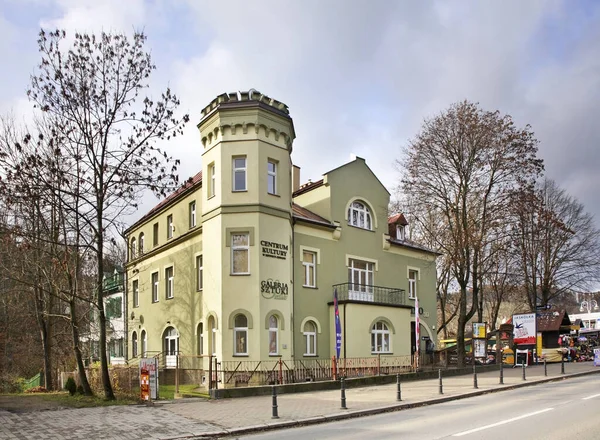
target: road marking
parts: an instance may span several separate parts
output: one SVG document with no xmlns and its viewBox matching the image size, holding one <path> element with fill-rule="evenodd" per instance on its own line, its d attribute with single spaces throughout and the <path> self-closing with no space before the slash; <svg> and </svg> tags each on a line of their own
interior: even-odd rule
<svg viewBox="0 0 600 440">
<path fill-rule="evenodd" d="M 492 424 L 484 426 L 470 430 L 458 433 L 453 435 L 454 437 L 458 437 L 470 434 L 476 432 L 491 428 L 512 422 L 529 417 L 533 416 L 553 410 L 555 408 L 547 408 L 542 410 L 530 413 L 520 416 Z"/>
<path fill-rule="evenodd" d="M 600 397 L 600 394 L 594 394 L 596 395 L 587 396 L 589 397 L 582 398 L 582 400 L 588 400 L 593 398 Z"/>
</svg>

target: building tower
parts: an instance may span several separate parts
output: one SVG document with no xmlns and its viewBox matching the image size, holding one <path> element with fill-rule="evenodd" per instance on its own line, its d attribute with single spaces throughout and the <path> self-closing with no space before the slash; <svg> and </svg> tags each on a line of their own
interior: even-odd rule
<svg viewBox="0 0 600 440">
<path fill-rule="evenodd" d="M 202 141 L 202 165 L 203 181 L 201 206 L 203 246 L 206 256 L 204 263 L 204 288 L 202 298 L 202 308 L 206 330 L 205 353 L 214 354 L 221 362 L 240 357 L 249 360 L 267 359 L 271 356 L 281 356 L 289 360 L 293 355 L 292 330 L 293 294 L 292 279 L 292 165 L 291 160 L 292 144 L 295 137 L 293 122 L 286 105 L 253 90 L 220 95 L 202 110 L 202 119 L 198 125 Z"/>
</svg>

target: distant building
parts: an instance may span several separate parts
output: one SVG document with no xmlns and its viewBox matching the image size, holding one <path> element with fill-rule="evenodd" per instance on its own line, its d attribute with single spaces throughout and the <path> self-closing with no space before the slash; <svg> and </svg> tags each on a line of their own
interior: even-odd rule
<svg viewBox="0 0 600 440">
<path fill-rule="evenodd" d="M 204 108 L 199 126 L 201 137 L 197 158 L 188 158 L 202 164 L 202 170 L 125 231 L 128 242 L 127 284 L 128 294 L 128 358 L 161 354 L 167 367 L 174 366 L 174 355 L 215 355 L 219 361 L 246 360 L 331 358 L 336 353 L 333 298 L 337 291 L 342 329 L 341 357 L 351 358 L 381 355 L 410 355 L 415 349 L 414 314 L 415 296 L 419 298 L 422 340 L 418 342 L 424 354 L 427 337 L 436 342 L 436 253 L 406 239 L 407 222 L 402 214 L 388 218 L 389 193 L 361 157 L 324 174 L 321 180 L 300 186 L 300 169 L 292 164 L 291 156 L 295 130 L 286 105 L 252 90 L 247 92 L 220 95 Z"/>
</svg>

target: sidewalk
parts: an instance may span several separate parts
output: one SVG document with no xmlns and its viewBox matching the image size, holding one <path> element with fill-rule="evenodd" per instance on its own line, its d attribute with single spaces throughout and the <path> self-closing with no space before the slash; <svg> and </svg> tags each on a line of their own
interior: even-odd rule
<svg viewBox="0 0 600 440">
<path fill-rule="evenodd" d="M 548 377 L 544 376 L 543 364 L 526 368 L 526 381 L 522 380 L 522 369 L 504 368 L 504 385 L 499 385 L 499 371 L 478 373 L 478 389 L 474 389 L 473 375 L 443 378 L 443 395 L 439 394 L 439 379 L 406 382 L 401 386 L 402 402 L 396 402 L 397 390 L 396 384 L 346 389 L 346 410 L 340 409 L 340 390 L 278 395 L 278 407 L 279 419 L 272 419 L 272 396 L 262 396 L 212 401 L 195 399 L 158 402 L 153 406 L 136 405 L 124 407 L 111 407 L 76 409 L 20 414 L 13 414 L 0 409 L 0 439 L 82 439 L 93 438 L 132 439 L 151 438 L 160 439 L 213 438 L 264 430 L 337 420 L 430 404 L 523 386 L 540 385 L 546 382 L 587 374 L 600 373 L 600 367 L 594 367 L 591 362 L 565 364 L 565 375 L 560 375 L 560 364 L 548 364 Z"/>
</svg>

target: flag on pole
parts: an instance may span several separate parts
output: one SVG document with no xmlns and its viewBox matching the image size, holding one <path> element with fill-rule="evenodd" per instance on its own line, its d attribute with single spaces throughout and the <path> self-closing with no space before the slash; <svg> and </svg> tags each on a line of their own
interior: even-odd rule
<svg viewBox="0 0 600 440">
<path fill-rule="evenodd" d="M 417 372 L 419 368 L 419 356 L 420 336 L 420 321 L 419 306 L 418 299 L 415 295 L 415 364 Z"/>
<path fill-rule="evenodd" d="M 334 291 L 334 308 L 335 320 L 336 342 L 336 351 L 337 359 L 341 358 L 340 357 L 341 346 L 342 338 L 342 334 L 340 318 L 339 313 L 338 304 L 337 287 Z"/>
</svg>

